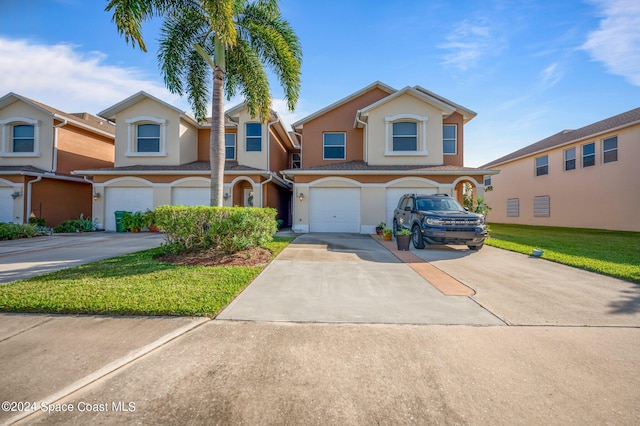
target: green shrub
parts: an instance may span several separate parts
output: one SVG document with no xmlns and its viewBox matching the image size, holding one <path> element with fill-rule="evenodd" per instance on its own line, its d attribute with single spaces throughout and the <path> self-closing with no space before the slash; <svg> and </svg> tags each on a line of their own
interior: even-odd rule
<svg viewBox="0 0 640 426">
<path fill-rule="evenodd" d="M 227 253 L 232 253 L 265 245 L 272 240 L 272 236 L 277 230 L 276 219 L 276 210 L 271 208 L 212 207 L 160 206 L 155 211 L 155 218 L 157 226 L 165 233 L 165 238 L 169 244 L 174 244 L 181 249 L 188 250 L 215 247 Z"/>
<path fill-rule="evenodd" d="M 22 224 L 4 223 L 0 223 L 0 240 L 10 240 L 22 238 L 30 238 L 34 236 L 39 235 L 36 225 L 30 224 Z"/>
<path fill-rule="evenodd" d="M 91 218 L 85 219 L 82 213 L 78 219 L 69 219 L 61 222 L 58 226 L 54 227 L 54 232 L 58 233 L 81 232 L 89 232 L 94 230 L 94 224 Z"/>
<path fill-rule="evenodd" d="M 29 224 L 32 224 L 40 227 L 44 227 L 46 223 L 46 219 L 45 218 L 31 217 L 30 217 L 28 221 Z"/>
</svg>

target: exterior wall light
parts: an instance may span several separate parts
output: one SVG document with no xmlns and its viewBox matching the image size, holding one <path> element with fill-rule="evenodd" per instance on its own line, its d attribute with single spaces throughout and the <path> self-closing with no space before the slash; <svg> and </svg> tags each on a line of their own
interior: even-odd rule
<svg viewBox="0 0 640 426">
<path fill-rule="evenodd" d="M 96 192 L 93 194 L 93 198 L 95 202 L 96 201 L 101 198 L 101 194 L 100 192 Z"/>
<path fill-rule="evenodd" d="M 298 193 L 298 197 L 299 201 L 303 201 L 304 197 L 304 194 L 302 193 Z"/>
<path fill-rule="evenodd" d="M 230 194 L 228 193 L 224 193 L 223 196 L 224 199 L 226 199 L 230 198 Z"/>
<path fill-rule="evenodd" d="M 22 196 L 22 192 L 20 191 L 16 191 L 11 194 L 11 195 L 14 200 L 21 196 Z"/>
</svg>

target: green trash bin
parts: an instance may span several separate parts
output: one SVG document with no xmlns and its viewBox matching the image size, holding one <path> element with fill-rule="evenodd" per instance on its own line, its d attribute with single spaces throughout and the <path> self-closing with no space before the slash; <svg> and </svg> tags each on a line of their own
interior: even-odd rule
<svg viewBox="0 0 640 426">
<path fill-rule="evenodd" d="M 123 232 L 123 228 L 122 224 L 123 218 L 125 211 L 115 211 L 115 218 L 116 228 L 116 232 Z"/>
</svg>

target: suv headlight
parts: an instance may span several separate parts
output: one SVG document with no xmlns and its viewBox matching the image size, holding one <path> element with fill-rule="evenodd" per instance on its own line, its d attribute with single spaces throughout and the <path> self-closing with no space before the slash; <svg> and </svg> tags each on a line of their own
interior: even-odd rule
<svg viewBox="0 0 640 426">
<path fill-rule="evenodd" d="M 484 225 L 485 223 L 485 218 L 483 215 L 479 217 L 477 221 L 478 225 Z"/>
<path fill-rule="evenodd" d="M 444 221 L 440 218 L 436 218 L 428 217 L 425 222 L 429 225 L 443 225 Z"/>
</svg>

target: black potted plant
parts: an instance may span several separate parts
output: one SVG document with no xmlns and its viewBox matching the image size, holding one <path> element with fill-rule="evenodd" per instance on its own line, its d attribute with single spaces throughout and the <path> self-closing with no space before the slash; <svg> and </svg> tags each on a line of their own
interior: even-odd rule
<svg viewBox="0 0 640 426">
<path fill-rule="evenodd" d="M 376 227 L 376 234 L 378 235 L 382 235 L 383 231 L 386 227 L 386 223 L 384 222 L 380 222 Z"/>
<path fill-rule="evenodd" d="M 397 230 L 396 235 L 397 249 L 403 251 L 408 251 L 411 240 L 411 231 L 405 228 L 401 228 Z"/>
</svg>

